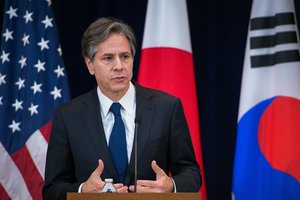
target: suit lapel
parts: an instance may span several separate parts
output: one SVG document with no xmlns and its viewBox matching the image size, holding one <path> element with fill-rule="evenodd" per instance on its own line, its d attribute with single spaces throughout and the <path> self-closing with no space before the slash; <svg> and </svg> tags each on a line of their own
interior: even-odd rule
<svg viewBox="0 0 300 200">
<path fill-rule="evenodd" d="M 153 94 L 149 91 L 145 91 L 146 89 L 137 84 L 135 84 L 136 92 L 136 117 L 140 117 L 140 122 L 138 128 L 137 136 L 138 144 L 138 161 L 142 159 L 141 158 L 145 149 L 148 139 L 150 132 L 150 131 L 152 124 L 154 112 L 154 106 L 152 103 Z M 133 181 L 134 175 L 134 155 L 135 151 L 134 146 L 134 142 L 133 144 L 133 148 L 130 161 L 126 178 L 125 183 L 125 184 L 129 184 L 132 179 Z M 139 166 L 139 161 L 138 164 Z"/>
<path fill-rule="evenodd" d="M 87 127 L 88 132 L 91 139 L 91 145 L 93 145 L 98 156 L 98 157 L 94 159 L 102 159 L 104 163 L 104 170 L 102 176 L 103 177 L 107 177 L 114 178 L 114 180 L 117 180 L 117 175 L 112 161 L 110 155 L 107 144 L 101 117 L 100 111 L 100 107 L 98 98 L 97 91 L 98 90 L 94 89 L 87 98 L 82 101 L 86 105 L 82 111 L 83 120 L 85 123 Z"/>
</svg>

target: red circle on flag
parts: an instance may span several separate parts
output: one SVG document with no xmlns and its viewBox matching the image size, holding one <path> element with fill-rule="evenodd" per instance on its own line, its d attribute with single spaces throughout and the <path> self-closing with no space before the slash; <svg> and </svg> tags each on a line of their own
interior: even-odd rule
<svg viewBox="0 0 300 200">
<path fill-rule="evenodd" d="M 289 174 L 292 176 L 300 183 L 300 172 L 299 168 L 300 164 L 300 101 L 297 99 L 289 97 L 281 97 L 274 98 L 274 100 L 264 112 L 259 123 L 258 132 L 258 139 L 260 148 L 263 154 L 272 167 L 276 169 Z"/>
</svg>

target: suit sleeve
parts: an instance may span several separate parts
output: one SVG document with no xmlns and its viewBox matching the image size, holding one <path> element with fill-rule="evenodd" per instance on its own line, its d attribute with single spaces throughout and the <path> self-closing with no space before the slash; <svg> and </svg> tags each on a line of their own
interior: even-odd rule
<svg viewBox="0 0 300 200">
<path fill-rule="evenodd" d="M 64 120 L 61 113 L 61 109 L 57 109 L 53 121 L 50 139 L 48 146 L 47 156 L 46 160 L 45 179 L 45 184 L 43 190 L 43 198 L 46 200 L 51 200 L 55 199 L 58 200 L 62 199 L 66 199 L 66 192 L 77 192 L 80 184 L 75 182 L 74 171 L 74 167 L 73 160 L 69 145 L 67 133 L 64 126 Z"/>
<path fill-rule="evenodd" d="M 170 171 L 172 175 L 173 180 L 175 181 L 176 185 L 177 192 L 198 192 L 202 182 L 199 165 L 197 163 L 194 152 L 188 127 L 186 120 L 181 102 L 178 98 L 174 107 L 172 116 L 171 125 L 170 149 L 169 153 L 170 163 Z"/>
</svg>

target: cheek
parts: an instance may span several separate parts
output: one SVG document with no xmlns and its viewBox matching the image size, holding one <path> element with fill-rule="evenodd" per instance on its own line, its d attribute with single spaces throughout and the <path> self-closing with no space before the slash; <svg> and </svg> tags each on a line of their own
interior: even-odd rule
<svg viewBox="0 0 300 200">
<path fill-rule="evenodd" d="M 102 80 L 104 81 L 108 79 L 109 79 L 109 71 L 101 69 L 95 69 L 94 73 L 96 77 L 98 80 Z"/>
<path fill-rule="evenodd" d="M 133 68 L 133 63 L 129 63 L 125 65 L 127 67 L 125 67 L 128 72 L 132 72 Z"/>
</svg>

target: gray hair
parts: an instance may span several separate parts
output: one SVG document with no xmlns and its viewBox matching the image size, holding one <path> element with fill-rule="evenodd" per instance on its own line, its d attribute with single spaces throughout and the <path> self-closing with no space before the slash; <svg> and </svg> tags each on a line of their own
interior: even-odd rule
<svg viewBox="0 0 300 200">
<path fill-rule="evenodd" d="M 82 54 L 84 58 L 88 57 L 91 61 L 95 58 L 94 57 L 97 52 L 97 48 L 98 44 L 104 42 L 111 33 L 116 33 L 124 35 L 127 38 L 130 45 L 130 47 L 133 58 L 136 52 L 136 39 L 132 29 L 130 26 L 124 23 L 119 20 L 112 18 L 99 18 L 90 25 L 86 30 L 82 38 Z"/>
</svg>

